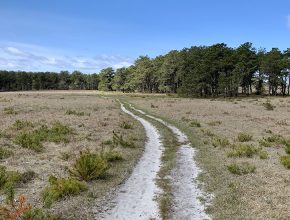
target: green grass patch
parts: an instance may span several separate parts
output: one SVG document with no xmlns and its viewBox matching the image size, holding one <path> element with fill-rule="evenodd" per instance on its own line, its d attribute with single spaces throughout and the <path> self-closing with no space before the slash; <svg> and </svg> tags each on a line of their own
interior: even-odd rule
<svg viewBox="0 0 290 220">
<path fill-rule="evenodd" d="M 50 185 L 45 188 L 42 194 L 42 197 L 44 205 L 47 208 L 51 207 L 52 204 L 56 201 L 67 196 L 77 195 L 84 191 L 88 189 L 86 184 L 77 180 L 70 178 L 66 179 L 62 178 L 57 178 L 53 176 L 49 176 L 49 183 Z"/>
<path fill-rule="evenodd" d="M 14 109 L 13 107 L 6 107 L 5 109 L 4 107 L 3 113 L 9 115 L 14 115 L 18 114 Z"/>
<path fill-rule="evenodd" d="M 281 156 L 280 159 L 281 164 L 287 168 L 290 169 L 290 155 L 286 155 L 288 156 Z"/>
<path fill-rule="evenodd" d="M 268 102 L 263 103 L 263 107 L 264 106 L 266 110 L 270 111 L 274 110 L 275 106 L 270 103 L 270 101 L 266 101 Z"/>
<path fill-rule="evenodd" d="M 252 157 L 257 154 L 258 154 L 259 150 L 259 149 L 252 145 L 244 144 L 235 144 L 232 150 L 228 152 L 228 157 Z"/>
<path fill-rule="evenodd" d="M 36 130 L 28 132 L 22 132 L 16 136 L 14 142 L 24 148 L 27 148 L 35 151 L 36 152 L 42 152 L 44 148 L 42 142 L 53 142 L 57 143 L 62 142 L 68 142 L 68 135 L 70 135 L 73 131 L 71 128 L 66 125 L 64 125 L 59 122 L 55 122 L 50 129 L 47 125 L 43 125 L 39 128 Z"/>
<path fill-rule="evenodd" d="M 84 116 L 85 114 L 85 112 L 82 112 L 74 110 L 69 109 L 67 110 L 66 110 L 65 114 L 68 115 L 69 115 Z"/>
<path fill-rule="evenodd" d="M 208 125 L 213 126 L 217 126 L 223 123 L 221 122 L 223 121 L 218 120 L 216 121 L 212 121 L 207 123 Z"/>
<path fill-rule="evenodd" d="M 213 137 L 212 144 L 215 148 L 216 147 L 224 147 L 222 148 L 229 146 L 230 144 L 229 140 L 227 138 L 223 137 L 215 137 L 214 139 Z"/>
<path fill-rule="evenodd" d="M 237 175 L 243 175 L 251 173 L 254 173 L 256 169 L 256 167 L 255 166 L 250 164 L 250 163 L 245 162 L 243 163 L 234 163 L 227 165 L 227 168 L 229 171 L 230 172 Z"/>
<path fill-rule="evenodd" d="M 124 135 L 118 135 L 117 133 L 113 132 L 113 141 L 112 139 L 113 144 L 115 147 L 119 145 L 126 148 L 135 148 L 136 146 L 133 140 L 129 138 L 126 139 L 122 136 Z"/>
<path fill-rule="evenodd" d="M 190 124 L 191 127 L 201 127 L 201 125 L 199 121 L 195 119 L 191 121 Z"/>
<path fill-rule="evenodd" d="M 246 132 L 240 132 L 237 137 L 237 140 L 240 142 L 247 142 L 252 140 L 253 137 L 254 136 Z"/>
<path fill-rule="evenodd" d="M 8 158 L 14 154 L 13 151 L 12 151 L 8 149 L 6 149 L 2 147 L 0 147 L 0 159 L 4 159 Z"/>
</svg>

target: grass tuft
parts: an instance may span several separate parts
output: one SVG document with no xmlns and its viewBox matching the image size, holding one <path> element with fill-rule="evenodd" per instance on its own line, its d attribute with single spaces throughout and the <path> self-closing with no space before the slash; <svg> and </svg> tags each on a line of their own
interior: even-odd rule
<svg viewBox="0 0 290 220">
<path fill-rule="evenodd" d="M 100 178 L 107 171 L 109 167 L 106 159 L 104 159 L 101 155 L 93 153 L 89 151 L 84 151 L 86 152 L 80 152 L 80 157 L 78 158 L 73 166 L 73 168 L 69 170 L 69 171 L 72 176 L 77 178 L 81 180 L 88 181 L 94 180 Z"/>
<path fill-rule="evenodd" d="M 258 154 L 259 151 L 260 150 L 252 145 L 244 144 L 237 144 L 235 145 L 234 145 L 232 150 L 229 152 L 228 153 L 228 157 L 252 157 L 257 154 Z"/>
<path fill-rule="evenodd" d="M 250 134 L 246 132 L 242 132 L 238 134 L 237 139 L 239 142 L 246 142 L 251 141 L 253 136 Z"/>
<path fill-rule="evenodd" d="M 76 195 L 88 189 L 86 185 L 84 183 L 74 179 L 70 178 L 69 179 L 59 178 L 59 179 L 53 176 L 49 176 L 49 181 L 50 185 L 45 188 L 42 195 L 43 202 L 45 207 L 48 208 L 56 201 L 66 196 Z"/>
<path fill-rule="evenodd" d="M 256 167 L 255 166 L 250 164 L 246 162 L 244 163 L 233 163 L 229 165 L 227 165 L 228 170 L 232 173 L 238 175 L 243 175 L 251 173 L 254 173 L 256 169 Z"/>
</svg>

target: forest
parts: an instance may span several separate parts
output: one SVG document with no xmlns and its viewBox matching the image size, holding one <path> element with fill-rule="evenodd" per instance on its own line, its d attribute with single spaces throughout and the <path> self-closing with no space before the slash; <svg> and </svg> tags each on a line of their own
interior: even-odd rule
<svg viewBox="0 0 290 220">
<path fill-rule="evenodd" d="M 194 46 L 180 50 L 173 50 L 166 54 L 152 58 L 145 56 L 141 56 L 129 67 L 120 68 L 115 70 L 111 67 L 103 69 L 98 73 L 90 74 L 85 74 L 78 71 L 71 72 L 63 71 L 59 73 L 49 72 L 0 71 L 0 91 L 53 90 L 59 89 L 60 90 L 72 89 L 81 90 L 94 90 L 132 92 L 157 93 L 177 93 L 182 96 L 193 96 L 200 97 L 221 96 L 228 97 L 242 95 L 261 94 L 272 95 L 289 95 L 290 89 L 290 48 L 284 51 L 274 48 L 269 51 L 254 48 L 252 43 L 247 42 L 236 48 L 230 47 L 223 43 L 217 44 L 210 46 Z"/>
</svg>

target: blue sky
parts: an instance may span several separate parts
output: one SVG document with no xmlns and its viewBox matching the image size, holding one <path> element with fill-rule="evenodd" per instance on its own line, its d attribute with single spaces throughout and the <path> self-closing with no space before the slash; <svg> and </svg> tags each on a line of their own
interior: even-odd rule
<svg viewBox="0 0 290 220">
<path fill-rule="evenodd" d="M 140 55 L 148 55 L 152 57 L 166 53 L 173 49 L 180 49 L 194 45 L 210 45 L 215 43 L 224 42 L 233 47 L 248 41 L 253 42 L 255 47 L 264 47 L 268 49 L 278 47 L 282 50 L 290 47 L 290 0 L 284 0 L 0 0 L 0 69 L 35 71 L 42 70 L 54 71 L 67 70 L 80 70 L 87 73 L 97 72 L 101 69 L 110 66 L 116 68 L 130 65 Z"/>
</svg>

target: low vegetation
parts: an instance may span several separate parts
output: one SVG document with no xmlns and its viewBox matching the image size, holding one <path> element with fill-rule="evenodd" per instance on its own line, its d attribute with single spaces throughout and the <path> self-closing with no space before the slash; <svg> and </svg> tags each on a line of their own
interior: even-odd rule
<svg viewBox="0 0 290 220">
<path fill-rule="evenodd" d="M 192 120 L 190 123 L 190 126 L 193 127 L 201 127 L 201 126 L 200 122 L 196 120 Z"/>
<path fill-rule="evenodd" d="M 285 155 L 287 156 L 282 156 L 280 157 L 280 161 L 282 164 L 283 165 L 287 168 L 290 169 L 290 155 Z"/>
<path fill-rule="evenodd" d="M 212 145 L 215 147 L 220 147 L 224 148 L 229 146 L 230 144 L 230 143 L 228 139 L 224 137 L 214 137 L 212 141 Z"/>
<path fill-rule="evenodd" d="M 245 132 L 242 132 L 238 134 L 237 139 L 239 142 L 247 142 L 252 140 L 253 137 L 254 136 L 249 133 Z"/>
<path fill-rule="evenodd" d="M 252 145 L 246 144 L 236 144 L 231 148 L 233 148 L 232 150 L 228 152 L 228 157 L 252 157 L 257 154 L 259 153 L 259 149 Z"/>
<path fill-rule="evenodd" d="M 85 114 L 85 112 L 73 110 L 70 109 L 66 111 L 65 114 L 68 115 L 69 115 L 84 116 Z"/>
<path fill-rule="evenodd" d="M 49 183 L 50 185 L 45 188 L 43 192 L 43 202 L 45 207 L 50 208 L 53 203 L 54 202 L 66 196 L 70 196 L 79 194 L 84 191 L 88 189 L 85 183 L 79 181 L 71 178 L 67 179 L 62 178 L 58 178 L 54 176 L 50 176 L 49 179 Z"/>
<path fill-rule="evenodd" d="M 3 113 L 9 115 L 16 115 L 17 113 L 14 109 L 13 107 L 6 107 L 5 109 L 4 107 Z"/>
<path fill-rule="evenodd" d="M 63 124 L 59 122 L 55 122 L 50 129 L 47 125 L 43 125 L 39 128 L 35 130 L 22 132 L 16 136 L 15 141 L 15 143 L 21 146 L 21 147 L 30 149 L 35 151 L 36 152 L 42 152 L 44 148 L 42 143 L 45 142 L 53 142 L 57 143 L 62 142 L 68 142 L 68 135 L 72 133 L 72 129 L 66 125 L 63 125 Z"/>
<path fill-rule="evenodd" d="M 227 165 L 228 170 L 232 173 L 238 175 L 242 175 L 246 174 L 253 173 L 255 172 L 256 168 L 255 166 L 250 164 L 250 163 L 245 162 L 243 163 L 233 163 L 229 165 Z"/>
<path fill-rule="evenodd" d="M 103 158 L 100 154 L 92 153 L 89 151 L 83 151 L 85 152 L 80 152 L 80 156 L 76 161 L 73 166 L 69 171 L 71 175 L 72 176 L 77 178 L 80 180 L 89 181 L 97 179 L 104 175 L 107 170 L 108 170 L 109 166 L 106 159 Z"/>
</svg>

